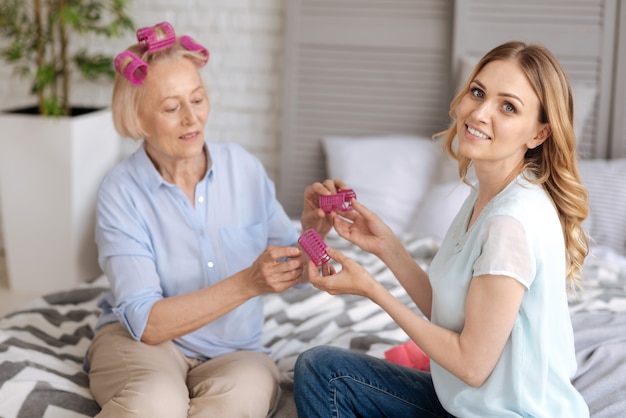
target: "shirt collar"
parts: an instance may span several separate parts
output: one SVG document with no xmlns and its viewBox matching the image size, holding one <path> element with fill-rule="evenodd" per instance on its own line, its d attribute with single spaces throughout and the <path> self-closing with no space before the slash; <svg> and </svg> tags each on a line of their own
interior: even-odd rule
<svg viewBox="0 0 626 418">
<path fill-rule="evenodd" d="M 154 191 L 162 185 L 171 186 L 171 184 L 166 182 L 156 168 L 147 154 L 142 143 L 138 148 L 134 155 L 135 162 L 135 166 L 140 178 L 144 181 L 145 185 L 150 191 Z M 214 175 L 215 159 L 213 158 L 209 158 L 209 155 L 214 155 L 211 147 L 205 142 L 205 146 L 207 150 L 207 162 L 210 166 L 202 181 Z"/>
</svg>

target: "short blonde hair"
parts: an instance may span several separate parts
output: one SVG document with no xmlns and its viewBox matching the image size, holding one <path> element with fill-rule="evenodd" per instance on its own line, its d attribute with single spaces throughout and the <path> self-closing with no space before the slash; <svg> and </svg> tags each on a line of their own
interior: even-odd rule
<svg viewBox="0 0 626 418">
<path fill-rule="evenodd" d="M 111 108 L 113 121 L 115 128 L 122 137 L 138 140 L 144 138 L 145 134 L 140 126 L 138 117 L 139 105 L 145 93 L 146 89 L 144 85 L 136 85 L 132 83 L 123 75 L 118 72 L 115 79 L 113 88 Z M 193 62 L 197 68 L 201 68 L 206 64 L 207 58 L 203 52 L 189 50 L 180 44 L 180 36 L 173 45 L 164 49 L 152 52 L 142 51 L 138 44 L 133 45 L 127 49 L 132 52 L 148 64 L 148 72 L 151 65 L 161 62 L 176 61 L 180 59 L 187 59 Z"/>
</svg>

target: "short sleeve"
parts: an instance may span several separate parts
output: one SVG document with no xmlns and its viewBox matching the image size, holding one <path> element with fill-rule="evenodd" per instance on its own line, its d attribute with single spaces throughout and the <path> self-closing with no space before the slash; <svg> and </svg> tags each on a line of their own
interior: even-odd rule
<svg viewBox="0 0 626 418">
<path fill-rule="evenodd" d="M 525 287 L 529 288 L 534 277 L 531 254 L 523 225 L 513 217 L 507 216 L 495 216 L 486 221 L 481 253 L 474 265 L 473 276 L 490 275 L 502 275 L 510 277 L 522 283 Z"/>
</svg>

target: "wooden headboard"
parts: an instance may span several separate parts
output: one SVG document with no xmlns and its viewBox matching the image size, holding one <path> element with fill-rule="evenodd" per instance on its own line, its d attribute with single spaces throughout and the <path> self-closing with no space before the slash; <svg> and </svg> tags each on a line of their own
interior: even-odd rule
<svg viewBox="0 0 626 418">
<path fill-rule="evenodd" d="M 284 95 L 281 167 L 277 196 L 289 214 L 296 217 L 301 211 L 303 190 L 308 184 L 325 178 L 325 164 L 320 139 L 325 136 L 359 136 L 379 134 L 413 134 L 430 135 L 446 127 L 449 96 L 452 2 L 437 0 L 334 0 L 330 1 L 308 0 L 290 0 L 288 4 L 286 60 Z"/>
<path fill-rule="evenodd" d="M 309 183 L 326 178 L 325 161 L 320 141 L 324 136 L 364 136 L 382 134 L 409 134 L 429 136 L 447 127 L 449 102 L 455 90 L 459 59 L 468 54 L 482 55 L 497 44 L 513 39 L 542 43 L 552 50 L 562 63 L 573 81 L 593 85 L 598 90 L 595 106 L 578 147 L 585 158 L 626 157 L 626 6 L 615 0 L 590 0 L 580 1 L 550 0 L 527 2 L 512 0 L 462 0 L 452 1 L 430 0 L 289 0 L 287 8 L 283 120 L 278 197 L 290 216 L 298 216 L 301 211 L 303 190 Z"/>
<path fill-rule="evenodd" d="M 618 23 L 616 33 L 617 43 L 616 52 L 616 56 L 613 115 L 611 137 L 610 151 L 609 155 L 614 158 L 626 158 L 626 4 L 619 3 Z"/>
</svg>

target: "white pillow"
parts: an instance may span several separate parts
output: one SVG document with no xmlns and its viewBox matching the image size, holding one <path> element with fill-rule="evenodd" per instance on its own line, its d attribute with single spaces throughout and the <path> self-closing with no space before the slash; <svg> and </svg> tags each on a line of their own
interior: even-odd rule
<svg viewBox="0 0 626 418">
<path fill-rule="evenodd" d="M 434 185 L 424 197 L 419 207 L 407 229 L 407 234 L 416 238 L 431 237 L 436 239 L 441 242 L 450 226 L 468 195 L 471 189 L 468 185 L 459 180 L 456 180 Z"/>
<path fill-rule="evenodd" d="M 574 106 L 574 131 L 577 142 L 579 144 L 584 133 L 584 129 L 592 113 L 597 95 L 597 90 L 594 86 L 582 83 L 572 83 Z"/>
<path fill-rule="evenodd" d="M 423 196 L 430 187 L 436 176 L 443 153 L 438 143 L 430 138 L 396 135 L 375 137 L 326 137 L 321 140 L 326 157 L 327 173 L 330 178 L 342 180 L 355 191 L 358 200 L 378 215 L 398 235 L 403 234 Z"/>
<path fill-rule="evenodd" d="M 579 82 L 572 82 L 572 92 L 574 104 L 574 133 L 578 142 L 583 135 L 585 127 L 593 110 L 597 93 L 597 88 L 590 84 Z M 468 55 L 461 58 L 458 71 L 455 95 L 463 86 L 469 77 L 478 62 L 482 56 Z"/>
<path fill-rule="evenodd" d="M 617 159 L 611 160 L 594 159 L 590 160 L 581 160 L 578 165 L 583 185 L 587 188 L 589 196 L 590 215 L 582 225 L 589 235 L 593 244 L 609 247 L 626 256 L 626 159 Z"/>
</svg>

